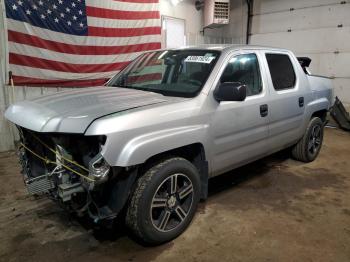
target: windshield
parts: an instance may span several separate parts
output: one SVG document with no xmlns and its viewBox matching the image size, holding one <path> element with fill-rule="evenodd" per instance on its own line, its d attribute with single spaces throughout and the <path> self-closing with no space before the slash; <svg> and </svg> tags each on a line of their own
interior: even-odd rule
<svg viewBox="0 0 350 262">
<path fill-rule="evenodd" d="M 160 93 L 167 96 L 194 97 L 199 93 L 210 74 L 221 52 L 209 50 L 169 50 L 167 51 L 158 51 L 146 53 L 139 57 L 133 62 L 109 81 L 108 86 L 122 87 L 143 90 Z"/>
</svg>

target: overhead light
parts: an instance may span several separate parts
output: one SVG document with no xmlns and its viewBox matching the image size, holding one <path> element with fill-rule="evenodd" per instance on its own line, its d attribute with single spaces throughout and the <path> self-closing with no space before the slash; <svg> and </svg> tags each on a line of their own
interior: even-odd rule
<svg viewBox="0 0 350 262">
<path fill-rule="evenodd" d="M 183 1 L 181 0 L 170 0 L 171 4 L 174 6 L 175 6 L 181 2 Z"/>
</svg>

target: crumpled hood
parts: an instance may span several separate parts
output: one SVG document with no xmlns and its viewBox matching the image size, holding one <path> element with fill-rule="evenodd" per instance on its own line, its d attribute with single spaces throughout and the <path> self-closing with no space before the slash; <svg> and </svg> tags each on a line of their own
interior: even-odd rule
<svg viewBox="0 0 350 262">
<path fill-rule="evenodd" d="M 150 105 L 168 102 L 171 99 L 155 93 L 123 88 L 107 87 L 103 87 L 87 88 L 70 91 L 61 92 L 51 95 L 43 96 L 35 99 L 18 102 L 10 106 L 5 113 L 5 117 L 12 122 L 18 125 L 28 129 L 40 132 L 54 132 L 83 133 L 93 120 L 106 115 Z"/>
</svg>

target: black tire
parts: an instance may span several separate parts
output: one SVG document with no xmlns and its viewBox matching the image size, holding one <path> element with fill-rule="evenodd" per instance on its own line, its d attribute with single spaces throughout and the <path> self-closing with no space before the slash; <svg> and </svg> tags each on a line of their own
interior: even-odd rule
<svg viewBox="0 0 350 262">
<path fill-rule="evenodd" d="M 322 146 L 323 138 L 323 131 L 324 125 L 321 119 L 317 117 L 313 117 L 310 121 L 304 135 L 301 139 L 292 149 L 292 155 L 294 159 L 304 162 L 311 162 L 316 159 L 316 158 L 319 153 Z"/>
<path fill-rule="evenodd" d="M 126 224 L 138 239 L 147 244 L 155 245 L 170 241 L 178 236 L 187 228 L 194 216 L 200 197 L 200 179 L 198 171 L 195 166 L 185 159 L 178 157 L 172 157 L 152 166 L 145 174 L 138 179 L 127 210 L 126 219 Z"/>
</svg>

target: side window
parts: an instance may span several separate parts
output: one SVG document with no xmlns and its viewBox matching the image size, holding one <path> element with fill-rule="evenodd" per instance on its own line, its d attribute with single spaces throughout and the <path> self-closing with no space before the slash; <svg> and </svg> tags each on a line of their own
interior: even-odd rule
<svg viewBox="0 0 350 262">
<path fill-rule="evenodd" d="M 296 81 L 296 77 L 293 66 L 288 55 L 282 54 L 266 54 L 266 57 L 270 72 L 273 84 L 275 90 L 280 90 L 289 89 L 294 87 Z"/>
<path fill-rule="evenodd" d="M 239 55 L 232 58 L 227 65 L 220 79 L 221 83 L 226 82 L 239 82 L 247 86 L 247 96 L 255 95 L 261 93 L 262 89 L 262 85 L 261 78 L 257 56 L 254 54 L 245 54 L 243 55 Z"/>
</svg>

